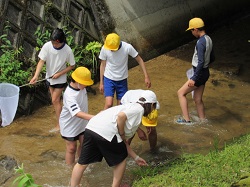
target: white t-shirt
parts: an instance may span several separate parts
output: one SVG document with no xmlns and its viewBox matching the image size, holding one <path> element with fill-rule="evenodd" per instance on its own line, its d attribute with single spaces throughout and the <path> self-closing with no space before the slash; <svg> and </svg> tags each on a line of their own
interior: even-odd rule
<svg viewBox="0 0 250 187">
<path fill-rule="evenodd" d="M 74 137 L 85 131 L 85 128 L 89 120 L 85 120 L 81 118 L 75 116 L 78 112 L 82 111 L 83 112 L 88 113 L 88 100 L 87 93 L 86 89 L 81 90 L 75 89 L 73 88 L 69 85 L 66 89 L 63 96 L 63 106 L 62 111 L 59 118 L 60 130 L 61 135 L 65 137 Z"/>
<path fill-rule="evenodd" d="M 127 78 L 128 76 L 128 57 L 129 55 L 134 58 L 138 55 L 138 53 L 134 48 L 132 45 L 122 41 L 121 44 L 122 45 L 120 49 L 116 51 L 107 50 L 103 46 L 100 52 L 99 58 L 106 61 L 106 65 L 104 73 L 104 76 L 110 79 L 115 81 L 119 81 Z"/>
<path fill-rule="evenodd" d="M 46 65 L 46 78 L 53 76 L 56 73 L 66 68 L 67 64 L 66 65 L 67 61 L 70 65 L 71 66 L 75 65 L 75 62 L 73 53 L 70 47 L 69 47 L 66 43 L 62 49 L 55 49 L 53 46 L 51 41 L 45 43 L 42 48 L 38 56 L 41 60 L 45 61 Z M 50 83 L 51 85 L 58 84 L 62 84 L 67 82 L 67 74 L 65 74 L 56 79 L 47 79 Z"/>
<path fill-rule="evenodd" d="M 135 133 L 141 122 L 142 117 L 144 112 L 144 109 L 140 104 L 136 103 L 130 103 L 128 104 L 115 106 L 102 111 L 95 116 L 89 120 L 89 122 L 86 127 L 86 129 L 88 129 L 98 134 L 107 140 L 111 142 L 114 136 L 116 135 L 117 137 L 118 142 L 121 142 L 122 140 L 118 132 L 117 123 L 117 116 L 119 112 L 124 112 L 127 117 L 127 118 L 124 130 L 125 130 L 125 135 L 126 139 L 131 138 Z"/>
</svg>

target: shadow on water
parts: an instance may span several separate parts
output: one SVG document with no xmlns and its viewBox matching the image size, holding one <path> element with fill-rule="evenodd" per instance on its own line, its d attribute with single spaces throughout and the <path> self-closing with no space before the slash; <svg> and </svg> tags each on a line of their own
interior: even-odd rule
<svg viewBox="0 0 250 187">
<path fill-rule="evenodd" d="M 244 25 L 249 22 L 249 17 L 232 25 L 229 30 L 225 28 L 218 30 L 211 36 L 215 44 L 216 54 L 217 59 L 211 69 L 211 75 L 206 87 L 204 95 L 204 100 L 208 122 L 201 124 L 196 123 L 188 126 L 175 124 L 174 120 L 181 113 L 176 92 L 187 79 L 186 72 L 190 67 L 191 58 L 193 53 L 195 42 L 192 42 L 149 61 L 146 64 L 152 83 L 152 90 L 156 93 L 161 106 L 159 113 L 159 120 L 157 128 L 158 136 L 158 150 L 154 154 L 149 152 L 149 146 L 148 142 L 141 142 L 136 135 L 131 145 L 138 155 L 146 159 L 150 165 L 154 165 L 165 160 L 169 160 L 178 155 L 184 152 L 189 153 L 201 153 L 205 154 L 217 146 L 220 148 L 226 143 L 234 138 L 250 132 L 249 121 L 250 123 L 250 98 L 248 97 L 250 92 L 249 67 L 250 57 L 249 53 L 250 49 L 250 43 L 245 44 L 249 39 L 249 26 Z M 0 165 L 1 169 L 0 186 L 9 187 L 16 176 L 12 173 L 16 160 L 18 164 L 24 163 L 24 167 L 25 171 L 32 174 L 36 183 L 45 186 L 67 186 L 69 182 L 71 171 L 64 163 L 65 143 L 59 134 L 51 134 L 47 132 L 55 125 L 54 112 L 52 106 L 47 106 L 39 109 L 32 115 L 18 118 L 10 125 L 4 128 L 0 128 L 0 143 L 1 155 L 6 155 L 1 157 Z M 112 178 L 112 169 L 104 162 L 89 166 L 82 180 L 83 186 L 97 186 L 102 187 L 111 186 Z M 145 88 L 143 77 L 140 67 L 136 67 L 129 70 L 129 89 Z M 104 108 L 104 99 L 102 95 L 98 94 L 89 94 L 89 112 L 95 114 Z M 128 158 L 128 163 L 123 183 L 131 184 L 131 176 L 129 172 L 132 168 L 137 167 L 133 161 Z M 190 113 L 195 120 L 197 116 L 194 104 L 190 95 L 188 95 Z M 240 66 L 234 66 L 230 69 L 226 65 L 227 63 L 234 64 L 240 64 Z M 248 28 L 248 30 L 243 29 L 240 36 L 236 31 L 239 28 Z M 13 165 L 6 165 L 8 160 L 13 160 Z M 92 87 L 98 92 L 98 84 Z M 233 73 L 238 72 L 238 75 Z"/>
</svg>

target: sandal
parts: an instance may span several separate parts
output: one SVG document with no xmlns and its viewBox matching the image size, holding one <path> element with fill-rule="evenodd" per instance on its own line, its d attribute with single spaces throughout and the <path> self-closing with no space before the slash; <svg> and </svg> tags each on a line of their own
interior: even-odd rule
<svg viewBox="0 0 250 187">
<path fill-rule="evenodd" d="M 176 120 L 176 123 L 181 124 L 187 125 L 191 125 L 192 123 L 192 121 L 186 121 L 185 119 L 181 118 L 180 118 Z"/>
</svg>

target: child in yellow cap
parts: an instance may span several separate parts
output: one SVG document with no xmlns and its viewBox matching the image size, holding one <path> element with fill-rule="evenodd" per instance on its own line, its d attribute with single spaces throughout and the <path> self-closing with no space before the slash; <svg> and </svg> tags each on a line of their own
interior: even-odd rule
<svg viewBox="0 0 250 187">
<path fill-rule="evenodd" d="M 62 111 L 60 115 L 59 121 L 60 127 L 60 132 L 63 139 L 65 139 L 66 145 L 66 151 L 65 160 L 67 165 L 72 166 L 75 164 L 76 152 L 79 158 L 84 137 L 83 135 L 86 126 L 88 122 L 93 116 L 93 115 L 88 114 L 88 99 L 87 94 L 86 87 L 92 85 L 93 81 L 91 78 L 91 72 L 87 68 L 83 67 L 78 67 L 71 75 L 71 82 L 67 87 L 64 93 L 63 98 L 63 106 Z M 79 145 L 77 150 L 77 141 L 79 141 Z"/>
<path fill-rule="evenodd" d="M 201 18 L 194 18 L 189 21 L 189 26 L 186 31 L 190 30 L 193 35 L 198 39 L 195 48 L 192 60 L 192 66 L 194 74 L 190 77 L 188 81 L 179 89 L 177 93 L 183 117 L 178 119 L 176 122 L 179 124 L 192 124 L 189 113 L 188 108 L 188 104 L 186 96 L 188 93 L 193 92 L 193 99 L 195 103 L 197 110 L 198 115 L 201 121 L 204 121 L 206 118 L 205 113 L 205 109 L 204 104 L 202 99 L 206 83 L 209 78 L 210 74 L 209 69 L 209 64 L 214 61 L 213 44 L 211 38 L 206 34 L 205 29 L 205 24 Z"/>
<path fill-rule="evenodd" d="M 99 57 L 101 61 L 100 70 L 100 84 L 99 88 L 100 92 L 104 94 L 105 98 L 105 103 L 104 110 L 114 105 L 113 104 L 114 97 L 116 94 L 117 105 L 119 105 L 122 97 L 128 90 L 128 85 L 127 81 L 128 75 L 128 57 L 130 56 L 136 60 L 141 67 L 143 73 L 145 78 L 145 83 L 147 88 L 151 88 L 151 82 L 148 74 L 146 70 L 145 64 L 143 60 L 135 49 L 132 45 L 126 42 L 120 40 L 120 36 L 115 33 L 112 33 L 107 35 L 105 42 L 100 52 Z"/>
<path fill-rule="evenodd" d="M 157 133 L 156 129 L 158 118 L 158 110 L 160 107 L 159 103 L 160 102 L 156 101 L 156 109 L 152 111 L 149 115 L 145 116 L 142 117 L 142 124 L 146 127 L 148 136 L 148 138 L 146 134 L 140 127 L 137 129 L 137 133 L 139 138 L 144 141 L 148 140 L 150 145 L 150 149 L 153 151 L 155 148 L 157 144 Z M 149 90 L 135 89 L 137 90 L 130 90 L 125 93 L 121 100 L 121 104 L 133 103 L 138 102 L 138 101 L 142 95 L 148 92 L 153 92 Z M 132 136 L 129 140 L 128 138 L 128 143 L 130 144 L 133 138 Z"/>
<path fill-rule="evenodd" d="M 146 166 L 147 162 L 142 158 L 135 153 L 128 143 L 128 139 L 134 136 L 135 133 L 141 122 L 142 116 L 146 116 L 152 112 L 156 108 L 157 102 L 157 98 L 155 93 L 148 90 L 143 92 L 141 96 L 136 103 L 129 103 L 121 105 L 111 107 L 107 109 L 100 112 L 88 121 L 84 135 L 85 137 L 80 157 L 77 164 L 73 168 L 71 179 L 71 187 L 79 186 L 82 176 L 88 165 L 97 162 L 101 162 L 105 157 L 105 160 L 110 167 L 113 167 L 113 181 L 112 186 L 116 187 L 120 186 L 126 167 L 126 160 L 127 156 L 132 157 L 136 163 L 140 166 Z"/>
</svg>

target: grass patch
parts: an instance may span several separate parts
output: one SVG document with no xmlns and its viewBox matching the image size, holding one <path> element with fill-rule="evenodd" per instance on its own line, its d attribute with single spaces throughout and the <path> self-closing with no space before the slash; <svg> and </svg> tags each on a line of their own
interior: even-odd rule
<svg viewBox="0 0 250 187">
<path fill-rule="evenodd" d="M 223 150 L 219 151 L 217 149 L 214 151 L 210 151 L 207 155 L 195 154 L 185 154 L 181 155 L 181 157 L 167 163 L 164 163 L 155 167 L 150 166 L 145 168 L 143 167 L 133 170 L 132 173 L 135 178 L 132 187 L 165 187 L 169 186 L 174 187 L 215 187 L 244 186 L 250 186 L 250 135 L 246 135 L 235 140 L 231 143 L 224 146 Z"/>
</svg>

